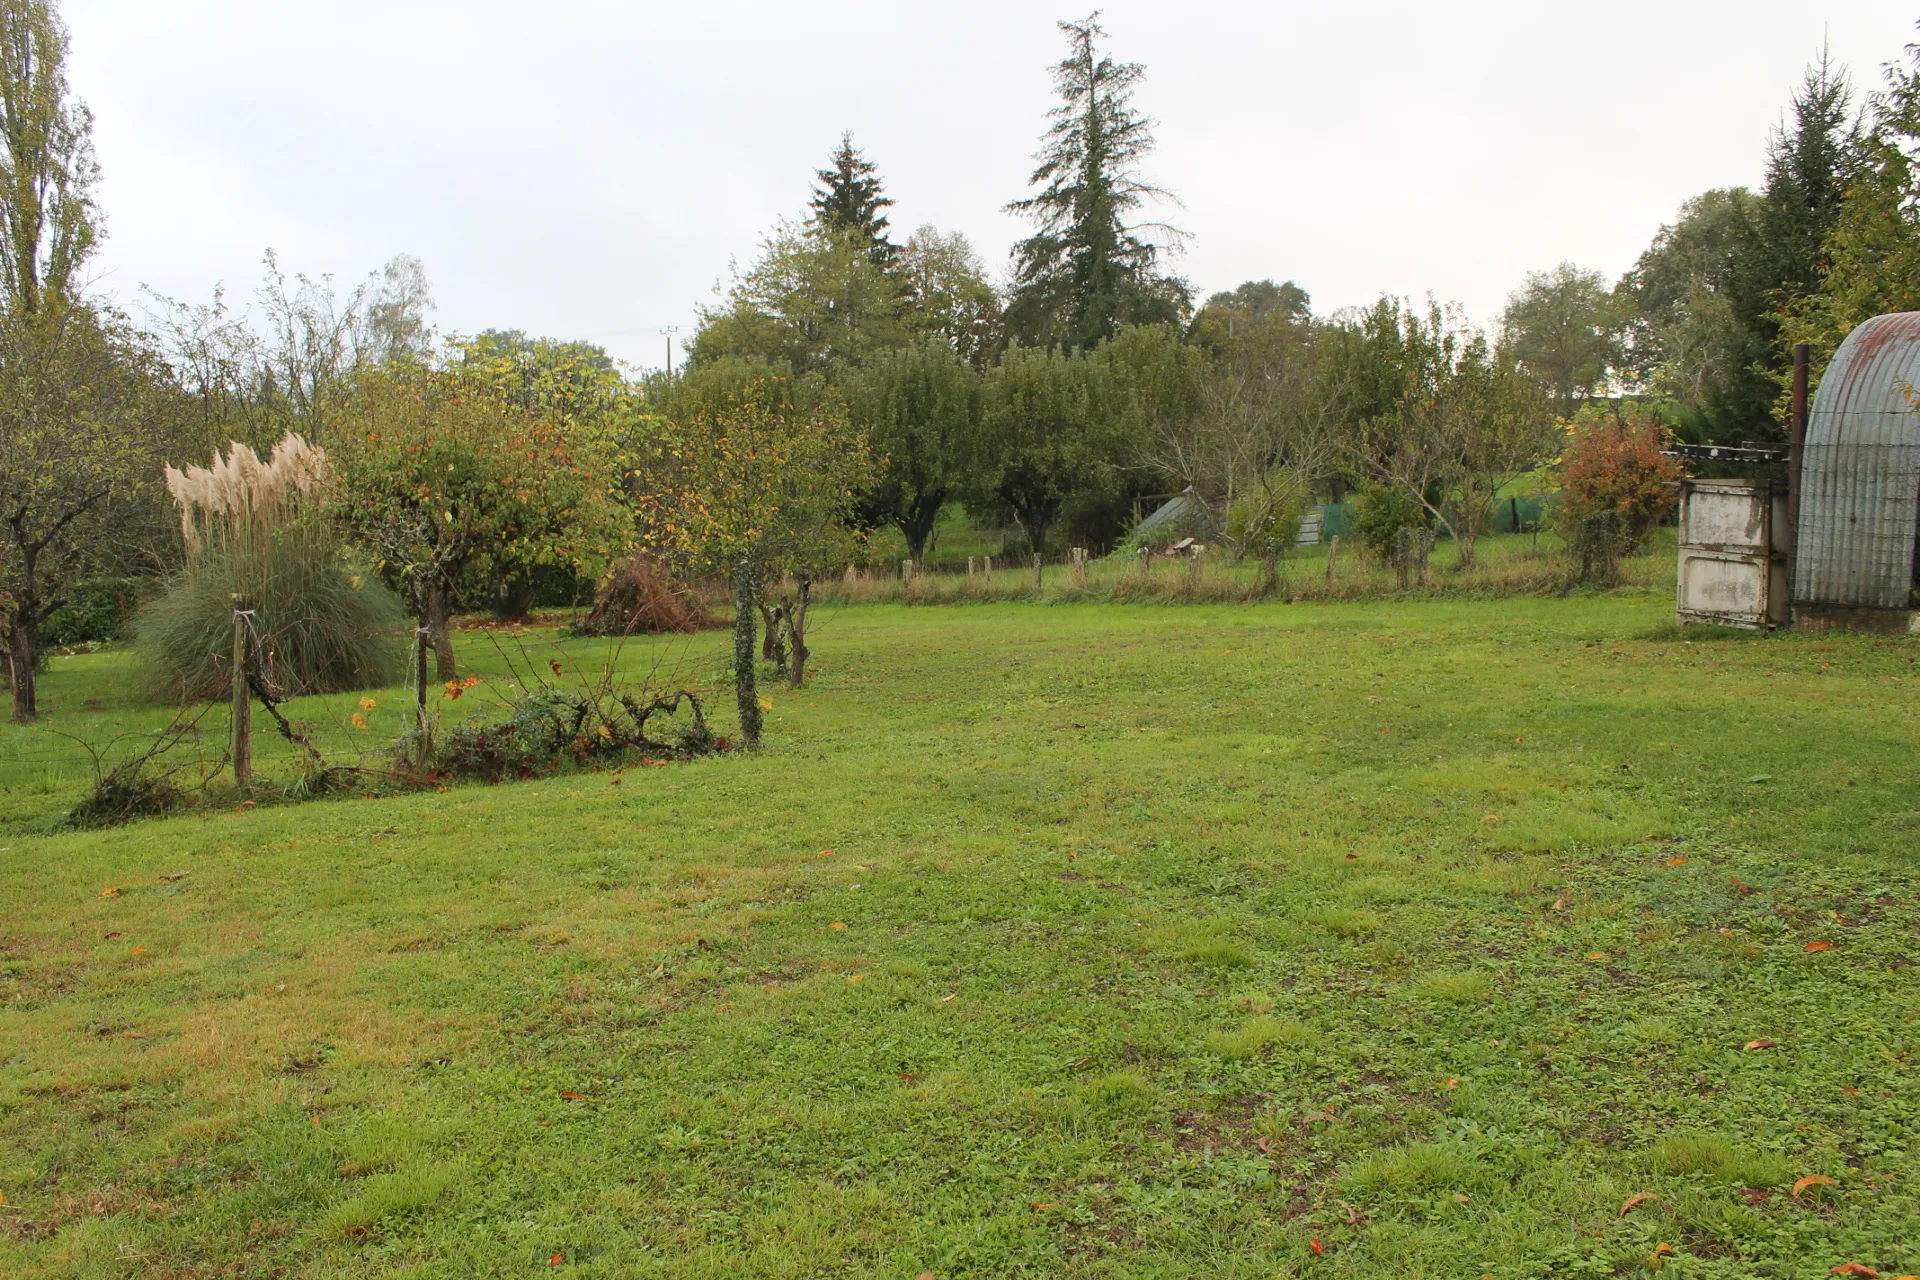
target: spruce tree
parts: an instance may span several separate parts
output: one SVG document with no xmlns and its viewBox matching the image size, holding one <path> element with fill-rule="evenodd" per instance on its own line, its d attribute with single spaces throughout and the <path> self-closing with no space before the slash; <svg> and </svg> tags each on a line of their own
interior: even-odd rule
<svg viewBox="0 0 1920 1280">
<path fill-rule="evenodd" d="M 830 158 L 831 168 L 815 171 L 820 185 L 814 189 L 811 204 L 815 226 L 847 235 L 865 247 L 869 260 L 882 267 L 890 266 L 899 250 L 887 237 L 889 222 L 881 211 L 895 203 L 886 196 L 875 166 L 854 147 L 850 133 L 843 133 L 840 143 Z"/>
<path fill-rule="evenodd" d="M 1006 207 L 1035 220 L 1037 232 L 1014 249 L 1014 285 L 1007 315 L 1010 336 L 1027 343 L 1087 348 L 1109 337 L 1123 324 L 1181 322 L 1189 304 L 1185 282 L 1158 274 L 1161 251 L 1149 234 L 1176 246 L 1186 234 L 1160 223 L 1131 224 L 1127 219 L 1148 200 L 1173 198 L 1141 177 L 1136 166 L 1153 148 L 1152 123 L 1132 106 L 1132 93 L 1145 72 L 1139 63 L 1117 63 L 1096 47 L 1105 34 L 1094 14 L 1083 21 L 1059 23 L 1069 42 L 1069 55 L 1052 69 L 1058 97 L 1030 182 L 1041 190 Z"/>
</svg>

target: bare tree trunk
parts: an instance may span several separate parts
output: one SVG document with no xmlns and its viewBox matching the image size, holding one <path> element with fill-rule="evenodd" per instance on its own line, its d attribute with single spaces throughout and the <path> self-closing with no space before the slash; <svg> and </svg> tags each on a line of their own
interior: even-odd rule
<svg viewBox="0 0 1920 1280">
<path fill-rule="evenodd" d="M 436 656 L 437 679 L 449 681 L 458 679 L 458 669 L 450 634 L 450 601 L 444 586 L 436 585 L 428 589 L 425 621 Z"/>
<path fill-rule="evenodd" d="M 21 724 L 31 723 L 37 719 L 36 686 L 36 668 L 37 652 L 33 628 L 23 622 L 23 615 L 16 613 L 8 640 L 9 676 L 12 692 L 12 721 Z"/>
<path fill-rule="evenodd" d="M 762 723 L 756 680 L 754 601 L 754 585 L 748 562 L 744 560 L 735 569 L 734 658 L 736 698 L 740 720 L 742 744 L 747 749 L 756 749 L 760 742 Z"/>
<path fill-rule="evenodd" d="M 806 664 L 811 652 L 805 644 L 806 621 L 809 602 L 810 578 L 803 574 L 799 579 L 797 599 L 787 607 L 787 623 L 792 645 L 790 681 L 793 688 L 801 687 L 804 681 Z"/>
</svg>

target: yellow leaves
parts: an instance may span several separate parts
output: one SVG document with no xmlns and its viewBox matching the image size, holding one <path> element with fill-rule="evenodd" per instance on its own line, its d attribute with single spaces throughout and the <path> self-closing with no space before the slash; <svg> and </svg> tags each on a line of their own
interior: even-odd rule
<svg viewBox="0 0 1920 1280">
<path fill-rule="evenodd" d="M 1823 1175 L 1816 1174 L 1800 1178 L 1792 1186 L 1791 1194 L 1794 1199 L 1799 1199 L 1805 1191 L 1812 1187 L 1821 1186 L 1830 1187 L 1836 1185 L 1832 1179 Z"/>
<path fill-rule="evenodd" d="M 358 700 L 358 705 L 361 711 L 366 712 L 372 712 L 376 707 L 376 701 L 370 697 L 363 697 Z"/>
<path fill-rule="evenodd" d="M 1626 1214 L 1639 1205 L 1652 1201 L 1656 1201 L 1660 1198 L 1652 1193 L 1640 1192 L 1628 1198 L 1621 1206 L 1618 1216 L 1624 1218 Z"/>
<path fill-rule="evenodd" d="M 118 897 L 121 893 L 121 889 L 117 886 L 107 886 L 101 890 L 99 896 L 103 898 L 111 898 Z"/>
<path fill-rule="evenodd" d="M 1880 1272 L 1858 1262 L 1848 1262 L 1831 1268 L 1829 1274 L 1839 1276 L 1865 1277 L 1869 1280 L 1878 1280 Z"/>
<path fill-rule="evenodd" d="M 1676 867 L 1685 864 L 1688 859 L 1684 856 L 1676 856 L 1665 860 L 1665 865 L 1672 867 Z"/>
<path fill-rule="evenodd" d="M 834 921 L 829 926 L 830 929 L 836 931 L 844 931 L 848 929 L 848 925 L 844 922 L 840 921 Z"/>
<path fill-rule="evenodd" d="M 766 697 L 759 698 L 759 707 L 762 713 L 772 713 L 774 705 L 771 699 Z"/>
<path fill-rule="evenodd" d="M 1835 945 L 1831 940 L 1821 939 L 1810 942 L 1803 947 L 1803 951 L 1807 953 L 1817 953 L 1832 949 Z"/>
<path fill-rule="evenodd" d="M 364 715 L 359 712 L 355 712 L 348 718 L 352 727 L 358 730 L 365 730 L 367 727 L 367 722 Z"/>
<path fill-rule="evenodd" d="M 1777 1047 L 1777 1042 L 1767 1038 L 1757 1038 L 1743 1044 L 1743 1051 L 1749 1052 Z"/>
</svg>

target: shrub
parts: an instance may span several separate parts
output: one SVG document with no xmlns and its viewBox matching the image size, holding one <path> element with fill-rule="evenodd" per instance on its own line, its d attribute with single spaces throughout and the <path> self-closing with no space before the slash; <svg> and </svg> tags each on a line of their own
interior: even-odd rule
<svg viewBox="0 0 1920 1280">
<path fill-rule="evenodd" d="M 689 757 L 727 749 L 728 743 L 710 733 L 699 698 L 685 691 L 654 697 L 647 703 L 604 687 L 578 694 L 548 685 L 515 701 L 505 721 L 464 721 L 445 730 L 433 748 L 432 760 L 435 770 L 448 776 L 494 782 L 555 772 L 564 764 L 584 766 L 597 761 L 620 761 L 629 755 Z M 648 721 L 657 715 L 675 717 L 683 703 L 691 709 L 690 719 L 677 723 L 669 741 L 648 738 Z M 398 749 L 404 757 L 412 752 L 418 741 L 404 738 Z"/>
<path fill-rule="evenodd" d="M 1360 489 L 1351 502 L 1351 527 L 1353 535 L 1369 553 L 1380 559 L 1388 558 L 1393 552 L 1395 537 L 1402 528 L 1426 529 L 1431 523 L 1431 514 L 1416 497 L 1399 487 L 1369 484 Z"/>
<path fill-rule="evenodd" d="M 129 578 L 102 578 L 79 581 L 66 593 L 66 602 L 52 612 L 38 630 L 37 639 L 43 650 L 53 647 L 112 641 L 122 638 L 127 622 L 137 607 L 142 580 Z"/>
<path fill-rule="evenodd" d="M 1265 485 L 1230 506 L 1227 514 L 1226 533 L 1243 555 L 1266 556 L 1270 554 L 1284 554 L 1293 547 L 1305 515 L 1307 487 L 1293 482 L 1283 469 L 1276 469 Z"/>
<path fill-rule="evenodd" d="M 623 562 L 600 592 L 589 615 L 572 629 L 579 635 L 617 635 L 669 632 L 693 632 L 714 626 L 713 615 L 690 589 L 676 582 L 655 559 L 641 554 Z"/>
<path fill-rule="evenodd" d="M 1578 530 L 1589 518 L 1609 512 L 1618 520 L 1619 535 L 1628 551 L 1636 547 L 1677 503 L 1673 484 L 1684 474 L 1680 460 L 1662 455 L 1668 431 L 1646 411 L 1629 408 L 1614 416 L 1569 425 L 1569 440 L 1562 456 L 1563 515 L 1570 529 Z"/>
<path fill-rule="evenodd" d="M 204 545 L 186 570 L 139 612 L 134 623 L 146 693 L 158 699 L 185 701 L 222 696 L 229 689 L 234 594 L 241 595 L 254 610 L 264 675 L 271 686 L 290 695 L 332 692 L 397 684 L 405 677 L 405 647 L 400 634 L 408 616 L 400 601 L 368 570 L 356 569 L 333 537 L 311 523 L 286 526 L 240 547 Z"/>
</svg>

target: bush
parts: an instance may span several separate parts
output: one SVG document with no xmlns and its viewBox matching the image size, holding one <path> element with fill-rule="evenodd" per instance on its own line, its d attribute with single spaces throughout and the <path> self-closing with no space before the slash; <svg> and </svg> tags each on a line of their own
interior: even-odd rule
<svg viewBox="0 0 1920 1280">
<path fill-rule="evenodd" d="M 1568 442 L 1562 457 L 1563 515 L 1568 527 L 1577 529 L 1592 517 L 1611 512 L 1617 519 L 1622 541 L 1628 551 L 1637 547 L 1678 501 L 1673 485 L 1684 474 L 1680 460 L 1662 455 L 1667 429 L 1643 409 L 1628 408 L 1621 413 L 1570 425 Z"/>
<path fill-rule="evenodd" d="M 598 636 L 672 632 L 685 633 L 710 628 L 715 624 L 713 615 L 691 590 L 675 581 L 658 562 L 648 556 L 636 556 L 620 565 L 598 595 L 590 615 L 573 627 L 574 634 Z"/>
<path fill-rule="evenodd" d="M 400 634 L 409 617 L 399 600 L 368 570 L 355 568 L 333 536 L 307 523 L 286 526 L 243 548 L 207 548 L 153 600 L 140 610 L 134 623 L 146 693 L 160 700 L 187 701 L 220 697 L 230 688 L 233 595 L 243 595 L 253 608 L 264 674 L 272 687 L 289 695 L 334 692 L 396 684 L 405 679 L 405 645 Z"/>
<path fill-rule="evenodd" d="M 1384 560 L 1393 554 L 1395 537 L 1402 528 L 1426 529 L 1431 523 L 1431 514 L 1417 498 L 1399 487 L 1368 484 L 1357 493 L 1350 504 L 1352 534 L 1370 554 Z"/>
<path fill-rule="evenodd" d="M 1263 491 L 1233 504 L 1227 513 L 1226 533 L 1243 555 L 1265 556 L 1271 553 L 1284 554 L 1293 547 L 1304 519 L 1306 507 L 1306 488 L 1292 483 L 1282 473 L 1269 476 L 1268 491 L 1283 497 L 1270 502 Z"/>
<path fill-rule="evenodd" d="M 128 620 L 137 608 L 140 589 L 148 583 L 140 579 L 124 578 L 103 578 L 78 581 L 66 594 L 66 603 L 51 613 L 38 629 L 37 638 L 44 651 L 53 647 L 112 641 L 122 638 Z"/>
<path fill-rule="evenodd" d="M 516 700 L 506 721 L 465 721 L 447 728 L 432 749 L 434 771 L 447 776 L 495 782 L 555 772 L 564 765 L 586 766 L 596 761 L 618 762 L 634 752 L 644 756 L 685 758 L 726 749 L 727 741 L 712 735 L 698 697 L 685 691 L 653 697 L 643 704 L 638 695 L 623 695 L 606 688 L 575 693 L 547 685 Z M 649 738 L 648 723 L 656 717 L 667 717 L 675 726 L 666 741 Z M 683 704 L 691 711 L 687 721 L 676 718 Z M 406 755 L 416 743 L 403 739 L 400 752 Z"/>
</svg>

